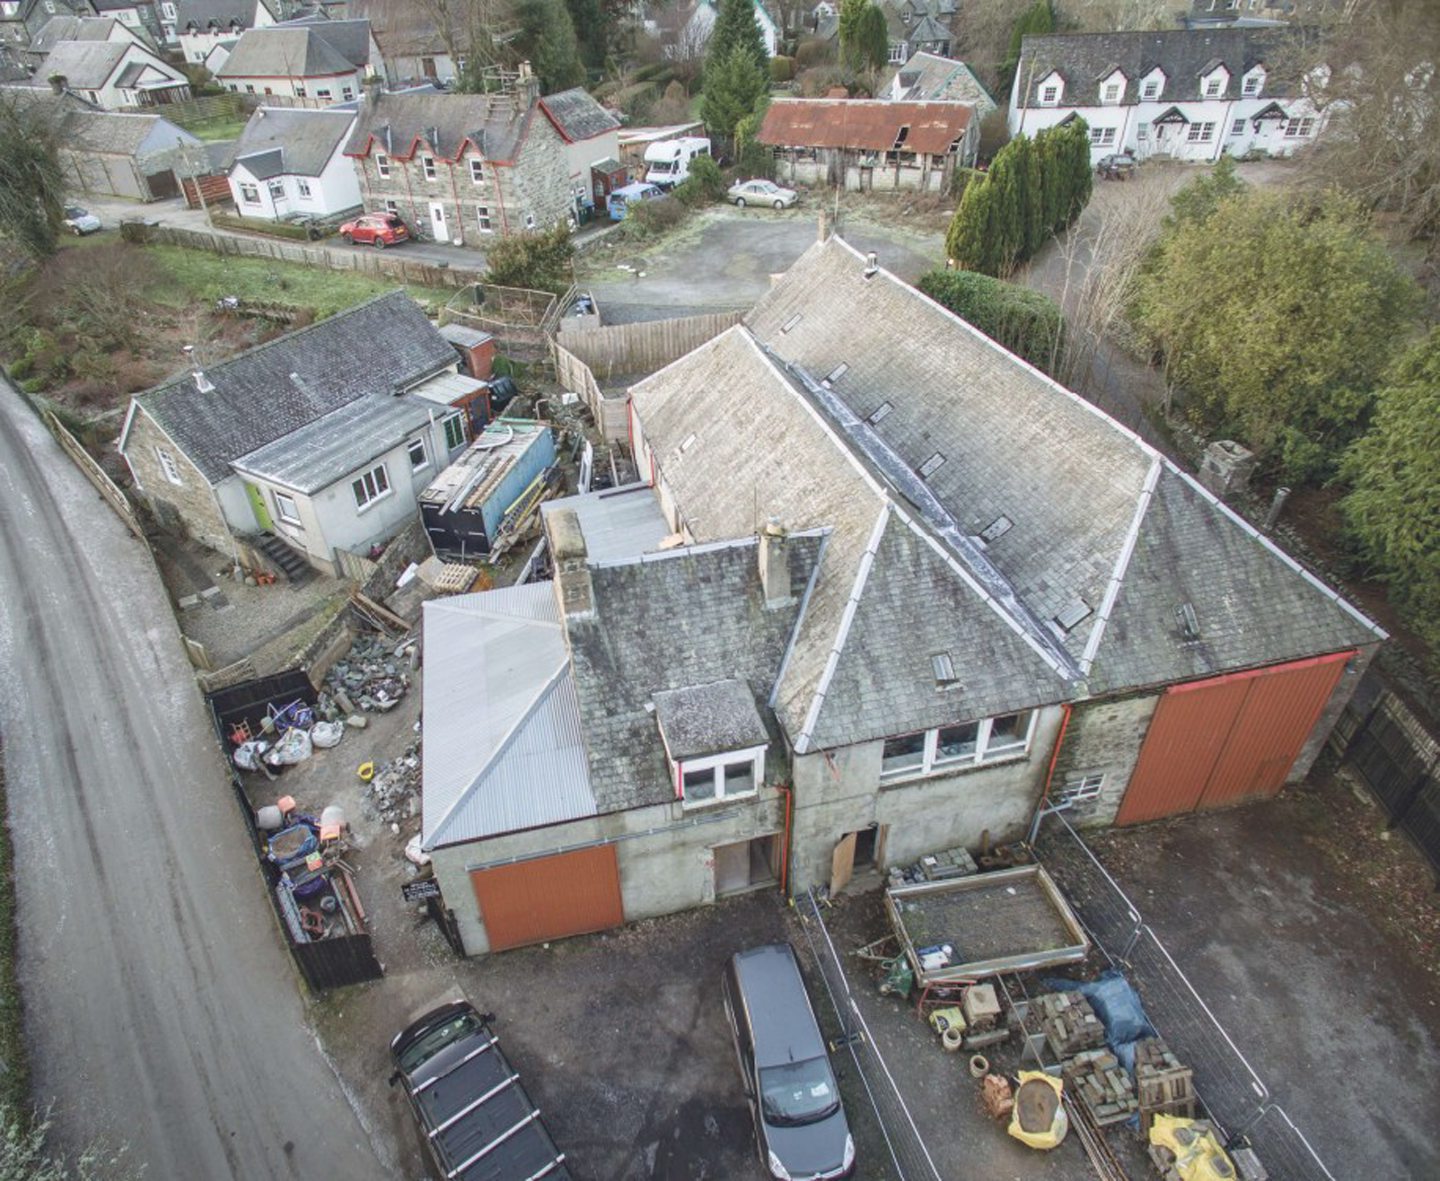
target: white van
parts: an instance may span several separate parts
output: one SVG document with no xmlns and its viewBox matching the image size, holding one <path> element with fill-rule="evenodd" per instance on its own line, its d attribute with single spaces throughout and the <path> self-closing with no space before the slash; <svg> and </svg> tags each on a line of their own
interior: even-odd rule
<svg viewBox="0 0 1440 1181">
<path fill-rule="evenodd" d="M 681 137 L 652 143 L 646 149 L 644 155 L 647 171 L 644 178 L 645 182 L 667 190 L 688 178 L 690 162 L 697 157 L 711 155 L 711 141 L 706 137 Z"/>
</svg>

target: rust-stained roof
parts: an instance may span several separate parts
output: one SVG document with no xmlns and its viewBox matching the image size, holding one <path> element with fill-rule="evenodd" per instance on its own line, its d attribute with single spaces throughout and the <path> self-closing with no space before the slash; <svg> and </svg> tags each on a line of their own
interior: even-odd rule
<svg viewBox="0 0 1440 1181">
<path fill-rule="evenodd" d="M 858 149 L 879 152 L 893 150 L 903 128 L 909 128 L 902 145 L 905 151 L 942 154 L 964 134 L 972 116 L 972 105 L 953 101 L 897 102 L 873 100 L 777 99 L 769 105 L 758 137 L 768 145 Z"/>
</svg>

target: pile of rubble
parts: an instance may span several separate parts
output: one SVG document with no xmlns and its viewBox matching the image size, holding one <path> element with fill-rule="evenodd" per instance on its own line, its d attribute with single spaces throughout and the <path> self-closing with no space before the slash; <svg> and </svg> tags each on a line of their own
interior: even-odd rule
<svg viewBox="0 0 1440 1181">
<path fill-rule="evenodd" d="M 396 646 L 379 636 L 359 635 L 354 641 L 343 659 L 335 663 L 326 675 L 322 711 L 328 706 L 333 707 L 338 715 L 347 719 L 361 712 L 386 712 L 394 708 L 410 687 L 410 672 L 418 662 L 418 644 L 411 638 Z"/>
<path fill-rule="evenodd" d="M 366 809 L 369 815 L 376 816 L 393 825 L 418 815 L 420 804 L 421 772 L 420 741 L 418 737 L 409 744 L 401 755 L 381 765 L 375 772 L 367 788 Z"/>
</svg>

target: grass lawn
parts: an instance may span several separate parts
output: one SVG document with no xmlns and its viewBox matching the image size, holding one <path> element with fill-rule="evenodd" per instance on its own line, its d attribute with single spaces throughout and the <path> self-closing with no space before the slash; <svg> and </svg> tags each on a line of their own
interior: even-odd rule
<svg viewBox="0 0 1440 1181">
<path fill-rule="evenodd" d="M 248 119 L 227 117 L 197 124 L 187 129 L 198 138 L 204 141 L 224 141 L 238 138 L 246 125 Z"/>
<path fill-rule="evenodd" d="M 141 246 L 154 261 L 162 277 L 147 294 L 158 303 L 180 308 L 201 304 L 207 306 L 224 296 L 276 301 L 314 308 L 321 319 L 374 296 L 393 289 L 400 284 L 356 273 L 335 271 L 264 259 L 224 257 L 197 250 L 171 246 Z M 454 293 L 445 289 L 411 286 L 406 288 L 417 301 L 441 304 Z"/>
</svg>

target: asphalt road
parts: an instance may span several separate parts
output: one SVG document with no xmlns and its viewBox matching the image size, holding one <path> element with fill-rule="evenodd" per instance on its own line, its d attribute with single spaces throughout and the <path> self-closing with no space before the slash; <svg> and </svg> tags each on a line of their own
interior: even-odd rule
<svg viewBox="0 0 1440 1181">
<path fill-rule="evenodd" d="M 9 385 L 0 378 L 0 669 L 0 710 L 19 901 L 21 982 L 36 1101 L 50 1103 L 60 1144 L 72 1148 L 98 1139 L 129 1144 L 129 1158 L 153 1178 L 373 1178 L 387 1175 L 307 1024 L 296 975 L 280 942 L 162 587 L 143 546 L 131 537 Z"/>
</svg>

